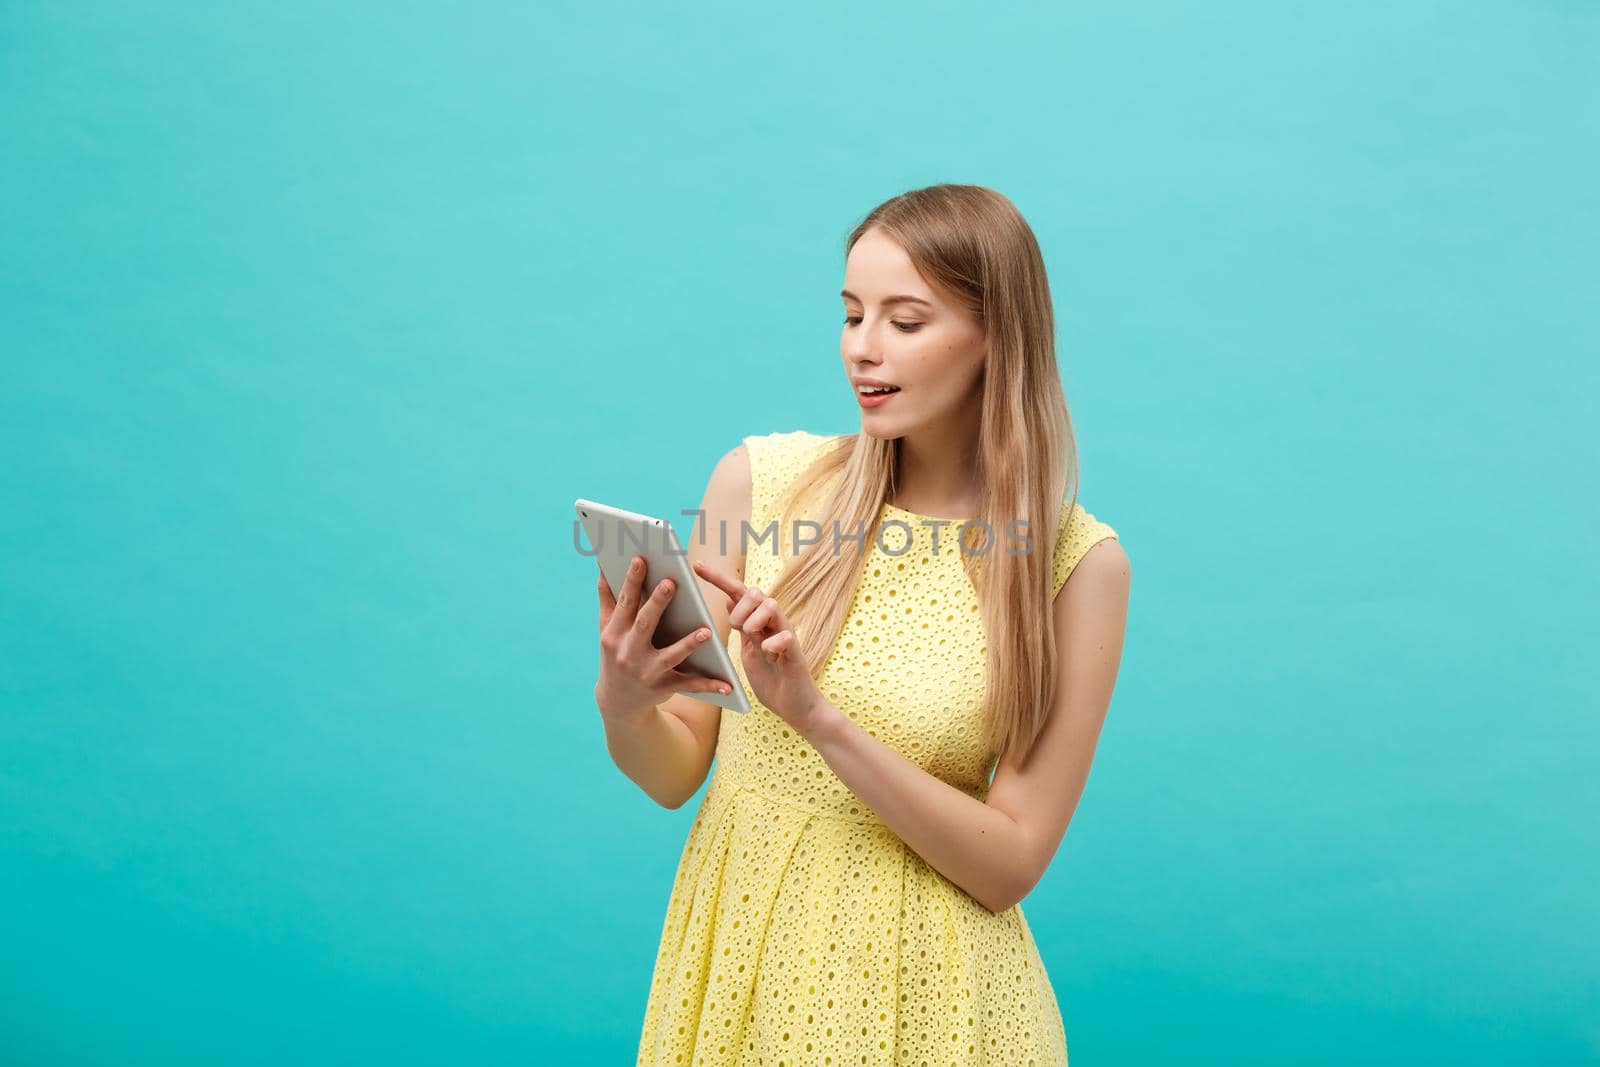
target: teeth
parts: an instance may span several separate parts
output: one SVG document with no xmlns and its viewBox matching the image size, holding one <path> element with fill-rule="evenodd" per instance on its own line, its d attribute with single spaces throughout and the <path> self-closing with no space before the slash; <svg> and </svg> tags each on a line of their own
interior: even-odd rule
<svg viewBox="0 0 1600 1067">
<path fill-rule="evenodd" d="M 895 387 L 871 387 L 863 386 L 858 390 L 864 394 L 871 395 L 895 391 Z"/>
</svg>

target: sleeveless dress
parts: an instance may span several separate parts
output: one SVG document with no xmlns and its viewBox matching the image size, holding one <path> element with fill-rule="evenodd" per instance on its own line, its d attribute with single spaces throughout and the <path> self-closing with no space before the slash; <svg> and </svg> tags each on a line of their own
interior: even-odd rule
<svg viewBox="0 0 1600 1067">
<path fill-rule="evenodd" d="M 731 630 L 728 646 L 753 710 L 723 711 L 711 781 L 689 831 L 671 890 L 644 1014 L 638 1067 L 889 1067 L 903 1064 L 1059 1067 L 1068 1063 L 1064 1027 L 1051 983 L 1020 905 L 994 914 L 913 852 L 845 786 L 813 747 L 756 698 L 742 672 L 738 630 Z M 985 800 L 997 757 L 983 750 L 979 707 L 986 675 L 985 646 L 976 593 L 962 566 L 956 521 L 938 528 L 937 556 L 931 519 L 885 504 L 883 549 L 868 529 L 868 562 L 834 652 L 817 678 L 820 691 L 855 722 L 923 768 L 978 799 Z M 798 431 L 745 437 L 752 475 L 752 531 L 760 532 L 775 520 L 779 494 L 834 437 Z M 1053 548 L 1053 592 L 1094 543 L 1117 534 L 1079 506 L 1064 515 Z M 748 544 L 745 582 L 770 590 L 784 561 L 753 535 Z"/>
</svg>

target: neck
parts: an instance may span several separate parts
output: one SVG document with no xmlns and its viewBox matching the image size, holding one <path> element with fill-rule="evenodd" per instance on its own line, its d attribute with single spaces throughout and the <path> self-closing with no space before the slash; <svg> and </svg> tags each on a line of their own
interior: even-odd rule
<svg viewBox="0 0 1600 1067">
<path fill-rule="evenodd" d="M 892 503 L 909 511 L 934 516 L 969 517 L 979 514 L 983 495 L 976 464 L 979 412 L 975 405 L 941 422 L 920 427 L 898 439 L 898 466 Z"/>
</svg>

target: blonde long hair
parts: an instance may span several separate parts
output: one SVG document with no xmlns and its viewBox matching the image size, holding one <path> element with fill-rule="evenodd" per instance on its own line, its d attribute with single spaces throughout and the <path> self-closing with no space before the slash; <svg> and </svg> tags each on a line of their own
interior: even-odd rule
<svg viewBox="0 0 1600 1067">
<path fill-rule="evenodd" d="M 988 753 L 1025 760 L 1047 719 L 1056 687 L 1056 644 L 1052 616 L 1052 558 L 1058 524 L 1076 507 L 1078 472 L 1072 425 L 1056 364 L 1053 308 L 1042 256 L 1034 234 L 1010 200 L 992 189 L 973 185 L 939 184 L 902 193 L 873 209 L 847 237 L 845 254 L 873 227 L 901 246 L 924 279 L 958 298 L 982 324 L 988 348 L 982 379 L 982 412 L 976 460 L 983 497 L 980 515 L 990 532 L 974 524 L 963 526 L 964 566 L 975 587 L 987 644 L 988 682 L 982 704 Z M 841 436 L 800 474 L 777 503 L 780 554 L 787 556 L 785 534 L 799 510 L 833 474 L 839 478 L 813 518 L 827 532 L 784 568 L 768 593 L 779 599 L 802 642 L 800 652 L 815 678 L 841 633 L 869 553 L 838 550 L 831 530 L 876 532 L 876 520 L 893 491 L 899 463 L 899 442 L 858 434 Z M 1031 547 L 1020 553 L 1007 537 L 1013 520 L 1025 520 Z"/>
</svg>

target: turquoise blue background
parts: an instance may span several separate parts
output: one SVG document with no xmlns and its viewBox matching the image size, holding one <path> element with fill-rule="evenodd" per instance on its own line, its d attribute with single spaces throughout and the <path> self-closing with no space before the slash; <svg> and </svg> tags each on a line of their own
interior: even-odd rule
<svg viewBox="0 0 1600 1067">
<path fill-rule="evenodd" d="M 1049 263 L 1088 508 L 1118 529 L 1136 575 L 1122 674 L 1087 792 L 1049 874 L 1024 903 L 1063 1007 L 1074 1064 L 1578 1063 L 1600 1061 L 1600 810 L 1595 535 L 1600 6 L 1512 3 L 857 5 L 783 11 L 738 5 L 0 4 L 0 596 L 0 1059 L 17 1064 L 631 1063 L 671 879 L 695 807 L 659 809 L 609 763 L 591 693 L 597 661 L 594 565 L 573 552 L 570 501 L 581 494 L 671 516 L 696 505 L 715 459 L 747 433 L 853 430 L 859 419 L 838 367 L 842 240 L 879 199 L 938 180 L 989 184 L 1012 198 L 1034 226 Z"/>
</svg>

